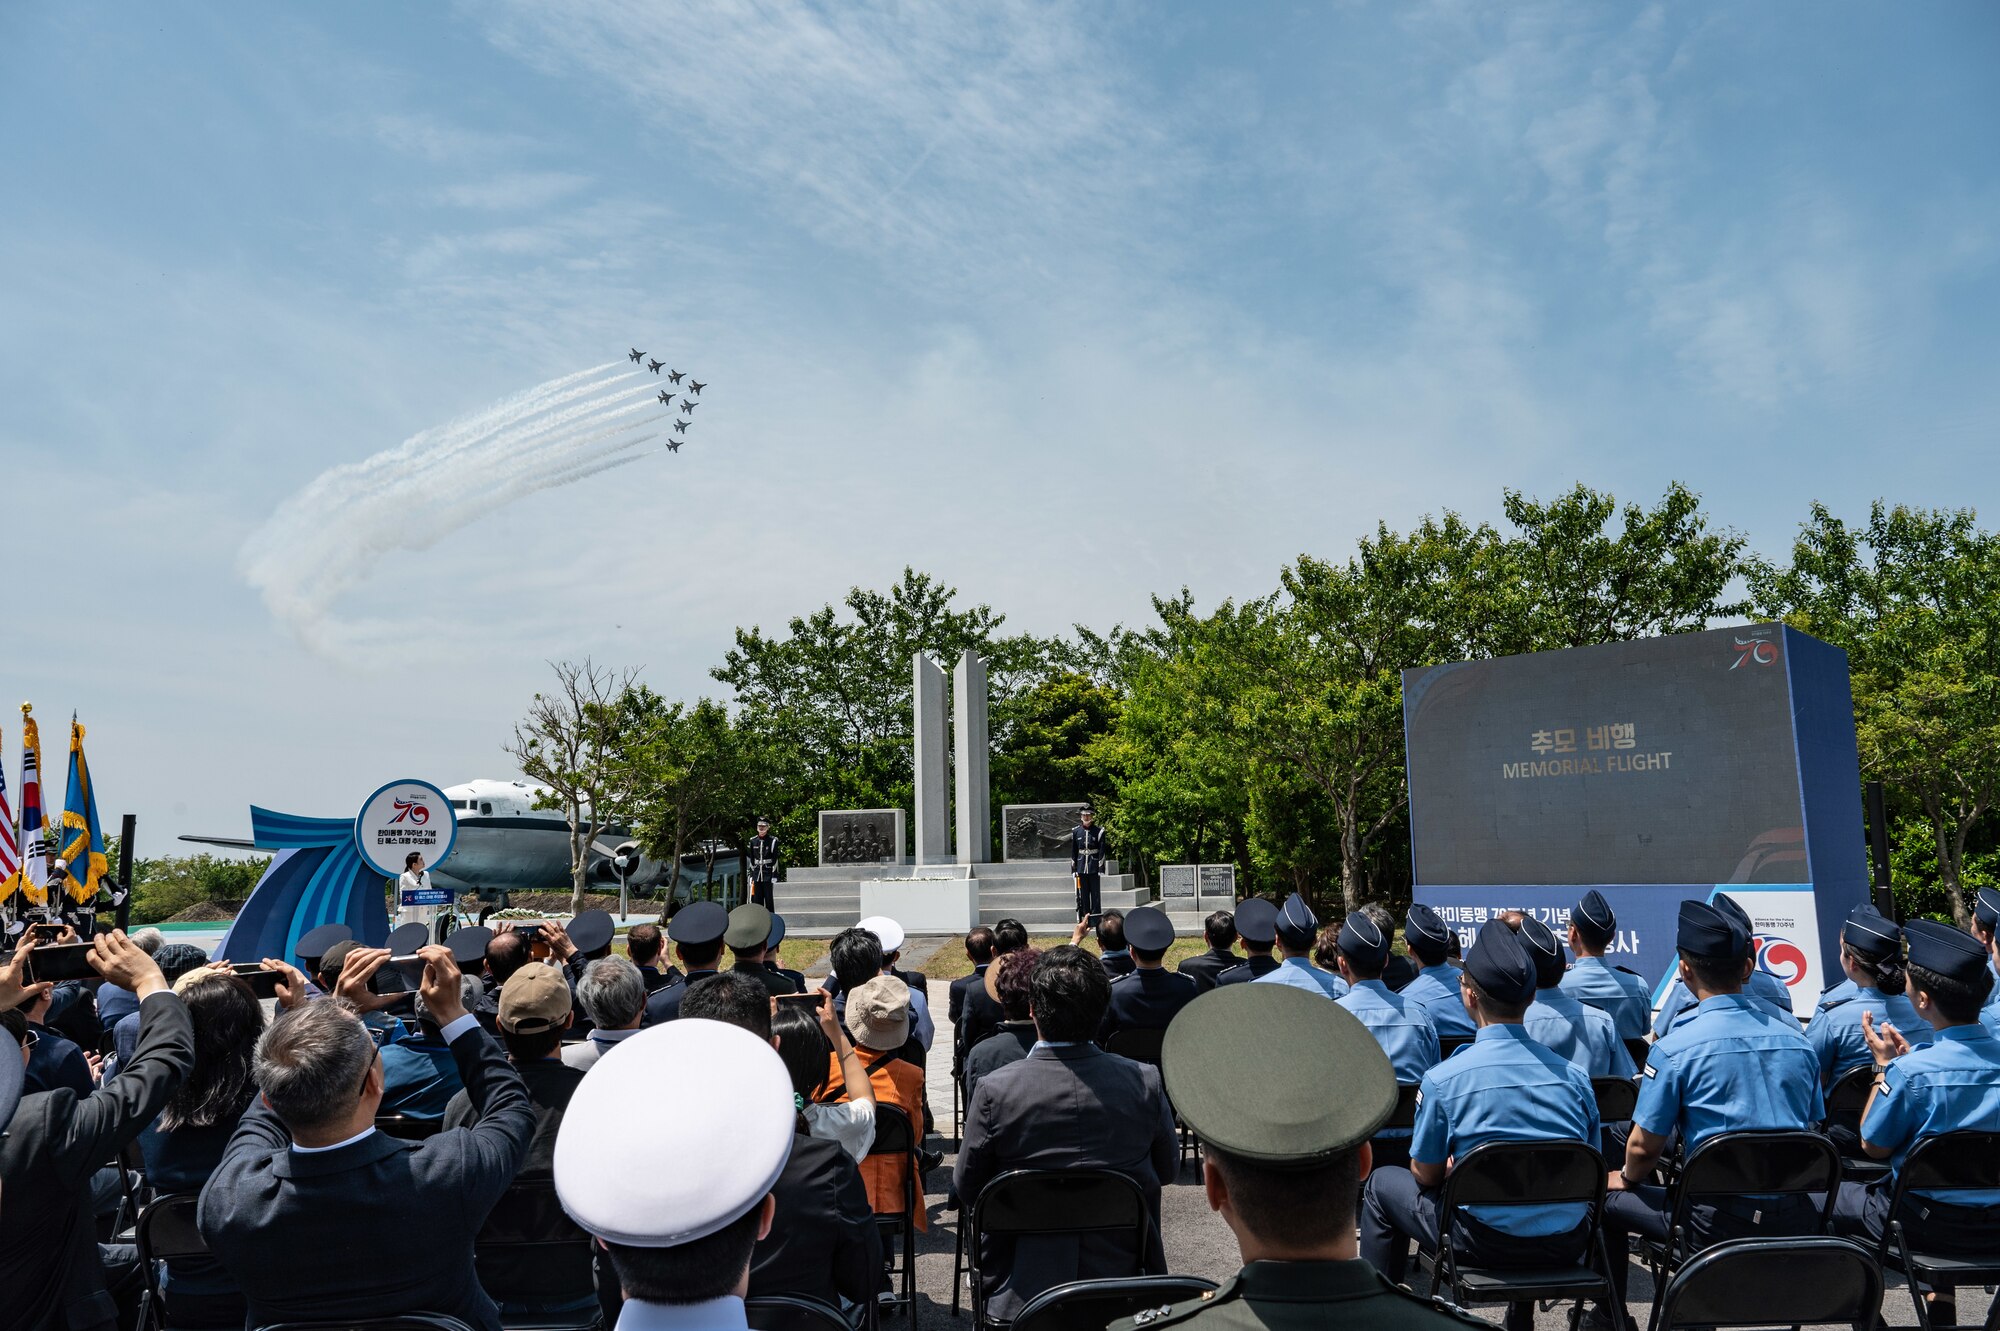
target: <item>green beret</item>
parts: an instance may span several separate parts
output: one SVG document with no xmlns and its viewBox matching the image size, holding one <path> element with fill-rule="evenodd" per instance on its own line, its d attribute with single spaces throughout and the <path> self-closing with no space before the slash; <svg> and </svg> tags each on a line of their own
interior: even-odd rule
<svg viewBox="0 0 2000 1331">
<path fill-rule="evenodd" d="M 1399 1093 L 1393 1068 L 1376 1039 L 1352 1013 L 1316 994 L 1283 985 L 1247 984 L 1218 987 L 1186 1006 L 1166 1030 L 1162 1058 L 1165 1089 L 1178 1114 L 1202 1140 L 1227 1153 L 1254 1162 L 1309 1165 L 1323 1163 L 1369 1139 L 1394 1111 Z"/>
</svg>

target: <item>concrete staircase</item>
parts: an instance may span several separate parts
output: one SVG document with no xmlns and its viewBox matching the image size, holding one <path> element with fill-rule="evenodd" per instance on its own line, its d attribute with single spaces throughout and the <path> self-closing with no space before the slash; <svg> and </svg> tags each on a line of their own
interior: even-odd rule
<svg viewBox="0 0 2000 1331">
<path fill-rule="evenodd" d="M 1065 862 L 1027 861 L 956 866 L 821 866 L 789 869 L 774 890 L 775 903 L 792 937 L 830 937 L 859 919 L 860 881 L 969 869 L 979 888 L 979 919 L 988 926 L 1008 917 L 1020 920 L 1034 935 L 1067 935 L 1075 923 L 1075 890 Z M 1132 875 L 1117 873 L 1115 860 L 1102 877 L 1101 898 L 1106 909 L 1128 910 L 1147 903 Z M 1199 918 L 1172 913 L 1178 930 L 1199 932 Z"/>
</svg>

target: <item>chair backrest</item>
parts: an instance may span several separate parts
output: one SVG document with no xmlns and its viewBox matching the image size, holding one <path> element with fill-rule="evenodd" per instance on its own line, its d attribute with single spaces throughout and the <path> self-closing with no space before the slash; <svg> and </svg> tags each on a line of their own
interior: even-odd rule
<svg viewBox="0 0 2000 1331">
<path fill-rule="evenodd" d="M 1643 1070 L 1646 1065 L 1650 1051 L 1650 1042 L 1642 1037 L 1633 1037 L 1623 1040 L 1624 1045 L 1636 1068 Z"/>
<path fill-rule="evenodd" d="M 1217 1288 L 1214 1282 L 1195 1276 L 1157 1275 L 1119 1279 L 1083 1280 L 1056 1286 L 1029 1300 L 1016 1315 L 1010 1331 L 1100 1331 L 1112 1322 L 1145 1311 L 1195 1299 Z"/>
<path fill-rule="evenodd" d="M 552 1178 L 515 1179 L 492 1209 L 474 1242 L 475 1266 L 481 1283 L 495 1299 L 529 1301 L 544 1297 L 544 1291 L 555 1287 L 581 1296 L 595 1289 L 592 1240 L 563 1210 Z"/>
<path fill-rule="evenodd" d="M 1606 1188 L 1607 1170 L 1595 1146 L 1574 1140 L 1491 1142 L 1458 1159 L 1445 1181 L 1439 1211 L 1441 1217 L 1455 1206 L 1578 1203 L 1600 1205 Z"/>
<path fill-rule="evenodd" d="M 1420 1085 L 1416 1083 L 1398 1083 L 1397 1103 L 1390 1116 L 1382 1126 L 1387 1129 L 1413 1129 Z"/>
<path fill-rule="evenodd" d="M 1848 1323 L 1862 1329 L 1876 1326 L 1884 1285 L 1882 1270 L 1869 1250 L 1852 1240 L 1825 1236 L 1788 1239 L 1742 1239 L 1727 1241 L 1704 1250 L 1680 1268 L 1662 1292 L 1658 1331 L 1679 1327 L 1757 1326 Z"/>
<path fill-rule="evenodd" d="M 206 1254 L 209 1250 L 196 1222 L 199 1193 L 160 1195 L 141 1211 L 135 1225 L 135 1241 L 142 1261 L 168 1260 Z"/>
<path fill-rule="evenodd" d="M 1898 1202 L 1902 1192 L 1914 1189 L 1929 1192 L 1963 1189 L 2000 1189 L 2000 1131 L 1960 1131 L 1925 1138 L 1909 1153 L 1897 1174 Z"/>
<path fill-rule="evenodd" d="M 804 1296 L 773 1295 L 747 1299 L 745 1305 L 747 1323 L 751 1331 L 852 1331 L 852 1327 L 839 1310 L 817 1299 Z"/>
<path fill-rule="evenodd" d="M 304 1322 L 288 1322 L 263 1325 L 257 1331 L 474 1331 L 467 1324 L 450 1315 L 420 1311 L 398 1315 L 375 1318 Z"/>
<path fill-rule="evenodd" d="M 1134 1061 L 1158 1066 L 1161 1062 L 1165 1031 L 1161 1029 L 1134 1029 L 1116 1031 L 1105 1046 L 1107 1052 Z"/>
<path fill-rule="evenodd" d="M 1839 1112 L 1858 1113 L 1864 1108 L 1878 1071 L 1872 1060 L 1863 1063 L 1840 1076 L 1826 1094 L 1826 1106 L 1829 1113 Z"/>
<path fill-rule="evenodd" d="M 1718 1133 L 1705 1141 L 1689 1155 L 1677 1187 L 1681 1200 L 1722 1195 L 1765 1195 L 1831 1193 L 1837 1186 L 1841 1171 L 1838 1152 L 1832 1141 L 1820 1133 L 1805 1131 L 1748 1131 Z"/>
<path fill-rule="evenodd" d="M 1135 1257 L 1143 1258 L 1150 1219 L 1142 1190 L 1133 1179 L 1109 1170 L 1018 1170 L 1002 1173 L 983 1187 L 974 1206 L 969 1231 L 972 1238 L 1034 1234 L 1065 1234 L 1131 1229 L 1135 1236 Z"/>
<path fill-rule="evenodd" d="M 1473 1037 L 1467 1036 L 1440 1036 L 1440 1060 L 1448 1058 L 1459 1049 L 1473 1042 Z"/>
<path fill-rule="evenodd" d="M 442 1119 L 431 1119 L 415 1118 L 400 1114 L 383 1114 L 376 1117 L 375 1124 L 377 1130 L 396 1138 L 407 1140 L 423 1140 L 438 1134 L 444 1128 Z"/>
<path fill-rule="evenodd" d="M 917 1140 L 909 1115 L 899 1107 L 878 1103 L 875 1109 L 875 1135 L 867 1155 L 914 1155 L 917 1149 Z"/>
<path fill-rule="evenodd" d="M 1629 1120 L 1636 1105 L 1638 1093 L 1637 1083 L 1623 1077 L 1593 1077 L 1592 1084 L 1597 1103 L 1600 1121 L 1607 1124 Z"/>
</svg>

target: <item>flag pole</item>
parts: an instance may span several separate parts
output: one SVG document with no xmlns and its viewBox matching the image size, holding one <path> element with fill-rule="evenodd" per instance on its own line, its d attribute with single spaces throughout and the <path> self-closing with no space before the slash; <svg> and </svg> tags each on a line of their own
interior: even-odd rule
<svg viewBox="0 0 2000 1331">
<path fill-rule="evenodd" d="M 132 891 L 136 816 L 128 813 L 121 816 L 118 903 L 116 909 L 116 927 L 121 931 L 128 931 Z"/>
</svg>

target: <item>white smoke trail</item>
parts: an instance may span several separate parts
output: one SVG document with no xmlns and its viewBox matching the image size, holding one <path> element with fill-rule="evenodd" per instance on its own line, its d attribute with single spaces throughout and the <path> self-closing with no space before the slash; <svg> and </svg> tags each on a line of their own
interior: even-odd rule
<svg viewBox="0 0 2000 1331">
<path fill-rule="evenodd" d="M 399 551 L 421 550 L 480 517 L 537 491 L 572 483 L 639 459 L 629 451 L 656 437 L 656 432 L 633 434 L 655 419 L 643 414 L 652 403 L 652 387 L 625 383 L 637 375 L 612 362 L 548 381 L 460 419 L 420 432 L 394 448 L 325 471 L 280 505 L 246 541 L 239 555 L 239 569 L 274 614 L 310 651 L 358 663 L 381 658 L 374 646 L 408 627 L 389 620 L 343 621 L 332 613 L 339 599 L 367 578 L 381 560 Z M 410 613 L 434 614 L 438 606 L 428 601 Z"/>
</svg>

